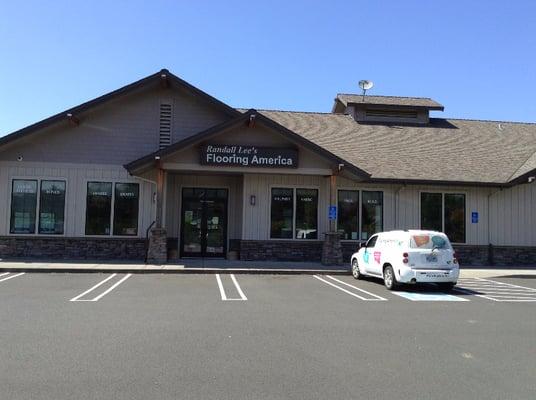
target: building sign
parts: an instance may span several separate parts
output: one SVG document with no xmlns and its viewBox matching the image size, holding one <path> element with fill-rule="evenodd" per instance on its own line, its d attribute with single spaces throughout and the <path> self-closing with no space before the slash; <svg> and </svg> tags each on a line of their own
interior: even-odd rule
<svg viewBox="0 0 536 400">
<path fill-rule="evenodd" d="M 471 216 L 472 223 L 478 223 L 479 221 L 479 213 L 477 212 L 473 212 L 472 211 Z"/>
<path fill-rule="evenodd" d="M 298 168 L 298 151 L 294 149 L 284 148 L 273 148 L 253 146 L 211 144 L 202 147 L 201 152 L 201 165 L 208 165 L 251 167 L 274 168 Z"/>
</svg>

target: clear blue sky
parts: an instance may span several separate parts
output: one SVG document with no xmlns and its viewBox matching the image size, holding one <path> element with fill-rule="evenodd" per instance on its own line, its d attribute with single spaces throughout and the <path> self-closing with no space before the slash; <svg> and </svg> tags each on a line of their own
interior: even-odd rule
<svg viewBox="0 0 536 400">
<path fill-rule="evenodd" d="M 314 111 L 329 111 L 336 92 L 356 92 L 359 79 L 369 79 L 376 82 L 371 94 L 432 97 L 446 106 L 446 112 L 437 114 L 449 117 L 525 121 L 536 121 L 536 1 L 399 1 L 187 1 L 31 1 L 3 1 L 0 6 L 0 136 L 113 90 L 164 68 L 232 106 Z"/>
</svg>

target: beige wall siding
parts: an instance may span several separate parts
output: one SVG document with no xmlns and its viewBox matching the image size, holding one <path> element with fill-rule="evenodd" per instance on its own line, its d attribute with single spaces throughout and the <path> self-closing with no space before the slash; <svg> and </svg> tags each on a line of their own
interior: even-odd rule
<svg viewBox="0 0 536 400">
<path fill-rule="evenodd" d="M 491 243 L 497 245 L 517 245 L 536 246 L 536 183 L 517 185 L 512 188 L 500 190 L 494 190 L 490 197 L 491 229 Z"/>
<path fill-rule="evenodd" d="M 317 176 L 279 175 L 246 174 L 244 177 L 244 196 L 248 201 L 244 202 L 243 219 L 243 238 L 250 240 L 267 240 L 270 236 L 270 209 L 271 187 L 319 188 L 319 219 L 318 221 L 319 239 L 323 239 L 322 232 L 328 231 L 328 218 L 327 214 L 329 198 L 329 181 L 327 177 Z M 251 195 L 256 195 L 256 202 L 255 206 L 249 205 L 249 199 Z"/>
<path fill-rule="evenodd" d="M 212 106 L 201 102 L 190 95 L 177 91 L 173 92 L 159 89 L 153 89 L 110 102 L 78 117 L 81 123 L 77 126 L 71 126 L 67 120 L 45 129 L 0 150 L 0 160 L 16 161 L 18 156 L 22 156 L 25 162 L 57 162 L 95 164 L 108 164 L 123 165 L 146 155 L 158 149 L 159 133 L 159 106 L 161 101 L 168 101 L 174 104 L 173 112 L 172 141 L 177 141 L 208 128 L 229 118 Z"/>
<path fill-rule="evenodd" d="M 139 183 L 140 187 L 138 231 L 138 237 L 144 237 L 147 228 L 155 217 L 153 200 L 154 185 L 149 182 L 130 177 L 124 168 L 114 165 L 41 163 L 20 163 L 0 162 L 0 234 L 9 235 L 9 229 L 11 193 L 11 183 L 13 179 L 57 179 L 66 181 L 66 187 L 64 236 L 85 236 L 86 195 L 88 181 L 129 182 Z"/>
<path fill-rule="evenodd" d="M 181 213 L 182 187 L 189 187 L 226 188 L 229 190 L 228 195 L 228 239 L 239 239 L 241 234 L 242 226 L 242 176 L 234 176 L 214 175 L 210 176 L 169 174 L 167 178 L 165 216 L 164 227 L 165 225 L 169 237 L 179 237 L 181 218 Z"/>
<path fill-rule="evenodd" d="M 487 188 L 459 187 L 423 186 L 407 186 L 401 188 L 398 194 L 398 204 L 396 225 L 398 229 L 420 229 L 420 192 L 465 193 L 466 205 L 466 243 L 476 245 L 488 245 L 488 219 L 487 196 L 491 189 Z M 471 212 L 479 212 L 479 222 L 474 224 L 471 221 Z"/>
</svg>

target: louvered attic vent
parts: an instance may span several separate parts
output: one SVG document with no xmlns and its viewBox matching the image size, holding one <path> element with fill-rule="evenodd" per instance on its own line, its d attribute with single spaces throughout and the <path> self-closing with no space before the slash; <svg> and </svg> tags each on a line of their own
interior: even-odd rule
<svg viewBox="0 0 536 400">
<path fill-rule="evenodd" d="M 166 147 L 171 144 L 172 120 L 172 105 L 168 103 L 161 103 L 160 106 L 159 134 L 159 148 L 161 149 Z"/>
<path fill-rule="evenodd" d="M 396 110 L 374 109 L 366 109 L 366 117 L 382 118 L 413 119 L 417 119 L 418 115 L 417 111 L 409 110 Z"/>
</svg>

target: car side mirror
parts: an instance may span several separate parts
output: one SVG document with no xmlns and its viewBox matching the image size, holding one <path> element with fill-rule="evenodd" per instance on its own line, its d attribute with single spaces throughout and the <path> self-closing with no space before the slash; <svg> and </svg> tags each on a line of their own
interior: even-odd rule
<svg viewBox="0 0 536 400">
<path fill-rule="evenodd" d="M 362 248 L 366 248 L 366 243 L 360 242 L 359 245 L 360 250 Z"/>
</svg>

